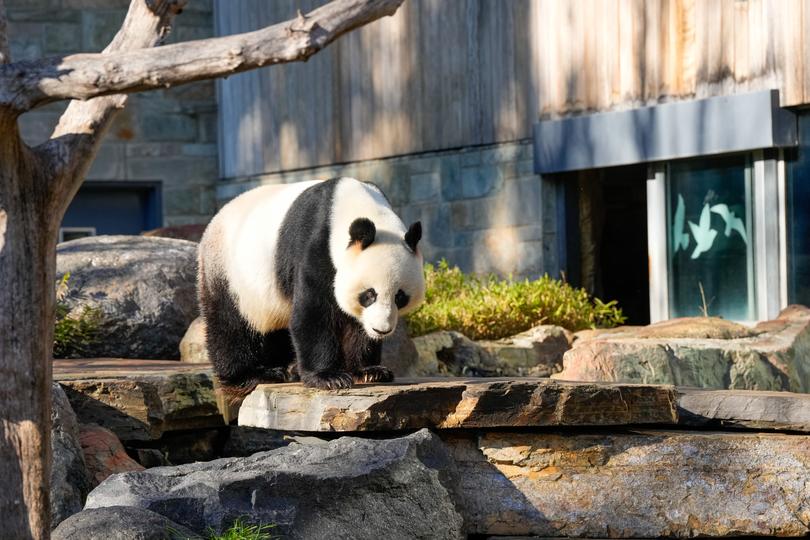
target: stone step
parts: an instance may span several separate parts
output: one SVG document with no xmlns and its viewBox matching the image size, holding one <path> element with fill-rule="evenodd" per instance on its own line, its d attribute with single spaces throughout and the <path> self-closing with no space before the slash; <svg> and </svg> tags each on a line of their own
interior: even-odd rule
<svg viewBox="0 0 810 540">
<path fill-rule="evenodd" d="M 678 399 L 679 425 L 763 429 L 804 432 L 810 432 L 810 395 L 800 393 L 742 390 L 703 390 L 678 388 Z"/>
<path fill-rule="evenodd" d="M 226 425 L 218 404 L 211 365 L 186 364 L 175 361 L 98 358 L 99 359 L 53 360 L 53 379 L 62 385 L 80 422 L 84 424 L 98 424 L 114 432 L 122 440 L 127 441 L 159 439 L 164 433 L 171 431 L 220 427 Z"/>
<path fill-rule="evenodd" d="M 348 390 L 328 391 L 307 388 L 299 384 L 261 385 L 242 402 L 238 419 L 239 425 L 291 431 L 391 431 L 424 428 L 479 428 L 580 425 L 672 424 L 677 421 L 675 387 L 646 385 L 569 383 L 538 378 L 501 379 L 497 378 L 447 378 L 406 380 L 388 384 L 358 385 Z"/>
<path fill-rule="evenodd" d="M 667 385 L 643 385 L 608 383 L 579 383 L 537 378 L 445 378 L 404 380 L 390 384 L 358 385 L 348 390 L 328 391 L 306 388 L 299 384 L 261 385 L 245 399 L 240 408 L 238 422 L 240 426 L 292 431 L 335 432 L 411 430 L 425 427 L 435 429 L 462 428 L 498 428 L 556 426 L 607 426 L 652 424 L 670 426 L 762 429 L 810 432 L 810 395 L 793 393 L 675 388 Z"/>
<path fill-rule="evenodd" d="M 244 400 L 239 415 L 239 425 L 285 431 L 333 432 L 410 430 L 425 427 L 436 429 L 459 428 L 498 428 L 548 426 L 595 426 L 650 425 L 810 432 L 810 395 L 781 392 L 688 389 L 662 385 L 569 382 L 539 378 L 436 378 L 404 380 L 389 384 L 359 385 L 344 391 L 326 391 L 306 388 L 299 384 L 262 385 Z M 174 361 L 117 359 L 54 360 L 54 379 L 64 387 L 81 423 L 96 423 L 111 429 L 122 440 L 154 440 L 171 431 L 220 427 L 225 425 L 221 411 L 225 410 L 229 420 L 235 419 L 235 410 L 227 407 L 217 390 L 210 364 L 187 364 Z"/>
<path fill-rule="evenodd" d="M 442 433 L 442 439 L 450 449 L 458 469 L 458 496 L 468 534 L 485 535 L 635 538 L 717 536 L 771 536 L 800 537 L 810 533 L 810 436 L 785 434 L 637 430 L 591 433 L 581 430 L 577 432 L 515 432 Z"/>
</svg>

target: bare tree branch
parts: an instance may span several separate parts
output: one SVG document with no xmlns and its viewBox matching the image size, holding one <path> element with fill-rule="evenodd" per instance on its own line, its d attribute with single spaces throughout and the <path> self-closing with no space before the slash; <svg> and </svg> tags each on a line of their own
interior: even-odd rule
<svg viewBox="0 0 810 540">
<path fill-rule="evenodd" d="M 61 117 L 50 139 L 35 149 L 45 167 L 50 168 L 51 176 L 54 180 L 49 190 L 50 210 L 61 216 L 80 185 L 105 132 L 117 113 L 126 105 L 127 95 L 118 94 L 84 101 L 72 101 Z M 129 49 L 139 49 L 156 45 L 167 35 L 174 17 L 182 10 L 188 0 L 132 0 L 127 14 L 121 28 L 102 54 L 112 54 Z"/>
<path fill-rule="evenodd" d="M 11 59 L 9 43 L 7 31 L 7 18 L 5 4 L 5 0 L 0 0 L 0 64 L 5 64 L 9 63 Z"/>
<path fill-rule="evenodd" d="M 11 105 L 23 111 L 54 101 L 66 99 L 88 99 L 99 96 L 148 90 L 219 77 L 271 64 L 306 60 L 341 35 L 369 22 L 395 12 L 404 0 L 335 0 L 305 15 L 299 13 L 298 18 L 253 32 L 224 37 L 182 43 L 154 49 L 129 50 L 107 54 L 80 54 L 31 62 L 22 62 L 0 67 L 0 104 Z"/>
</svg>

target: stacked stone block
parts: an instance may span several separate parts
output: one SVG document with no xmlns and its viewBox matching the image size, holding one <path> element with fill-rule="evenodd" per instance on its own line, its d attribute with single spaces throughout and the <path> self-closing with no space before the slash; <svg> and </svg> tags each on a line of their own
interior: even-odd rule
<svg viewBox="0 0 810 540">
<path fill-rule="evenodd" d="M 200 82 L 176 88 L 133 95 L 110 129 L 87 177 L 87 181 L 162 181 L 164 225 L 175 225 L 206 222 L 215 211 L 214 185 L 218 177 L 216 134 L 217 127 L 215 86 L 213 82 Z M 129 0 L 6 0 L 12 55 L 15 60 L 34 59 L 49 56 L 101 51 L 117 32 L 129 6 Z M 211 37 L 213 33 L 212 0 L 194 0 L 177 19 L 168 43 Z M 38 144 L 48 137 L 66 104 L 58 103 L 24 114 L 20 123 L 23 136 L 29 144 Z"/>
<path fill-rule="evenodd" d="M 444 258 L 466 271 L 493 272 L 503 275 L 534 277 L 547 273 L 557 276 L 559 272 L 557 253 L 556 184 L 533 173 L 532 149 L 530 140 L 405 156 L 267 174 L 252 178 L 232 180 L 217 187 L 217 201 L 222 204 L 247 189 L 264 184 L 278 184 L 342 176 L 350 176 L 373 181 L 382 187 L 397 211 L 406 222 L 422 220 L 425 232 L 423 250 L 427 260 L 434 261 Z"/>
</svg>

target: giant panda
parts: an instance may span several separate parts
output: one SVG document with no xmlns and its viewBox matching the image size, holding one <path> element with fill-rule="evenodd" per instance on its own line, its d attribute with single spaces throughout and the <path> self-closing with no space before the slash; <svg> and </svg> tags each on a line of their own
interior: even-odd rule
<svg viewBox="0 0 810 540">
<path fill-rule="evenodd" d="M 423 259 L 418 246 L 422 233 L 420 221 L 406 228 L 377 185 L 345 177 L 328 180 L 259 187 L 246 192 L 226 204 L 207 226 L 199 246 L 198 294 L 205 323 L 207 350 L 221 384 L 230 394 L 245 394 L 261 383 L 301 379 L 306 386 L 330 389 L 348 388 L 355 382 L 387 382 L 393 380 L 392 372 L 381 365 L 381 340 L 393 332 L 399 317 L 414 310 L 425 298 Z"/>
</svg>

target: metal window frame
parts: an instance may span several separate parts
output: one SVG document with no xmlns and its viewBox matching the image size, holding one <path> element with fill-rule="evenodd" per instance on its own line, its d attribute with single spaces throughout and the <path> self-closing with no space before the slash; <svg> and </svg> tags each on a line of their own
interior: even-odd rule
<svg viewBox="0 0 810 540">
<path fill-rule="evenodd" d="M 751 190 L 751 214 L 747 220 L 752 231 L 753 253 L 753 265 L 749 266 L 749 274 L 755 283 L 749 289 L 754 295 L 748 300 L 755 303 L 756 320 L 767 320 L 775 318 L 788 302 L 787 279 L 787 240 L 785 163 L 783 152 L 758 150 L 750 153 L 751 163 L 745 174 L 752 176 L 746 181 L 746 190 Z M 650 298 L 650 319 L 653 323 L 669 319 L 669 297 L 670 281 L 668 261 L 668 237 L 666 228 L 668 223 L 667 192 L 667 162 L 650 165 L 647 183 L 647 209 Z M 737 321 L 744 323 L 752 323 L 757 321 Z"/>
<path fill-rule="evenodd" d="M 663 163 L 651 165 L 648 170 L 647 189 L 647 226 L 648 242 L 650 323 L 660 322 L 669 318 L 669 275 L 667 261 L 668 238 L 666 230 L 667 218 L 666 191 L 666 180 L 665 167 Z"/>
<path fill-rule="evenodd" d="M 90 226 L 67 226 L 65 227 L 60 227 L 58 234 L 58 242 L 60 243 L 64 242 L 64 234 L 72 232 L 82 232 L 91 233 L 86 236 L 97 236 L 97 231 L 96 227 Z"/>
</svg>

